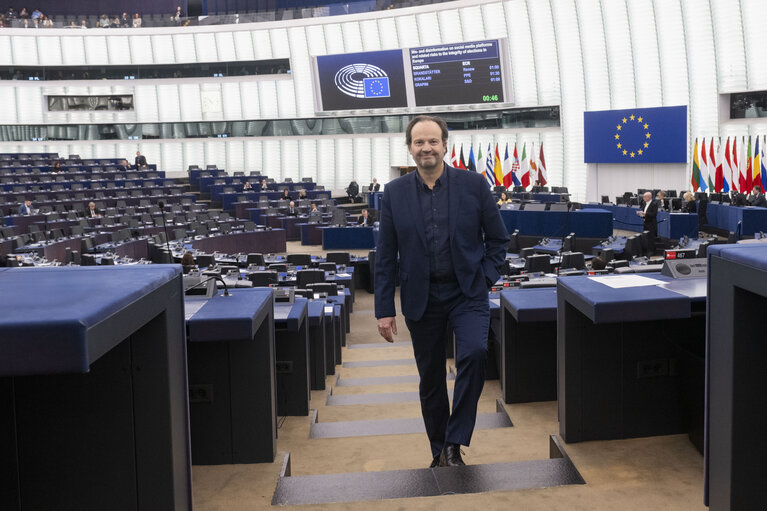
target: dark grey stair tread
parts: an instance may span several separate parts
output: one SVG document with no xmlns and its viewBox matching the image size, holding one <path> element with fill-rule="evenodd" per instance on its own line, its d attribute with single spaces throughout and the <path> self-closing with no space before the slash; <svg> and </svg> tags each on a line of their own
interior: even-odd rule
<svg viewBox="0 0 767 511">
<path fill-rule="evenodd" d="M 369 343 L 365 343 L 351 344 L 347 347 L 351 349 L 360 348 L 376 348 L 399 347 L 412 346 L 412 343 L 409 341 L 400 341 L 392 343 L 384 342 Z"/>
<path fill-rule="evenodd" d="M 309 438 L 331 438 L 354 437 L 384 435 L 425 433 L 423 417 L 415 418 L 389 419 L 316 423 L 311 425 Z M 494 429 L 514 426 L 505 412 L 486 414 L 477 414 L 475 430 Z"/>
<path fill-rule="evenodd" d="M 405 359 L 378 360 L 368 361 L 357 361 L 343 362 L 342 367 L 347 368 L 372 367 L 405 365 L 415 365 L 415 358 L 407 358 Z"/>
<path fill-rule="evenodd" d="M 327 396 L 326 405 L 330 406 L 345 405 L 387 404 L 392 403 L 417 402 L 421 400 L 417 391 L 411 392 L 384 393 L 362 394 L 332 395 Z M 454 389 L 448 388 L 448 396 L 452 397 Z"/>
<path fill-rule="evenodd" d="M 360 386 L 381 385 L 411 383 L 419 383 L 420 379 L 419 375 L 400 375 L 398 376 L 366 377 L 358 378 L 345 378 L 337 377 L 336 386 Z M 454 380 L 455 376 L 452 372 L 448 372 L 447 377 L 448 380 Z"/>
<path fill-rule="evenodd" d="M 445 467 L 374 472 L 365 472 L 291 477 L 287 475 L 279 478 L 271 505 L 295 505 L 366 501 L 401 498 L 427 497 L 451 494 L 463 494 L 541 488 L 586 483 L 561 447 L 550 459 L 453 467 Z M 288 470 L 289 475 L 289 460 L 285 459 Z M 552 438 L 552 443 L 559 442 Z"/>
</svg>

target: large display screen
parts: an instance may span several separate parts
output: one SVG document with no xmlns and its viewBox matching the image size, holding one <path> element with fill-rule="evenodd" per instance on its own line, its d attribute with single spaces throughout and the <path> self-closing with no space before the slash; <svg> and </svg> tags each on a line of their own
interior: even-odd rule
<svg viewBox="0 0 767 511">
<path fill-rule="evenodd" d="M 452 105 L 486 103 L 504 103 L 504 93 L 498 40 L 453 44 L 409 49 L 416 106 Z"/>
<path fill-rule="evenodd" d="M 315 104 L 318 112 L 366 109 L 409 108 L 457 105 L 510 104 L 512 96 L 508 76 L 506 40 L 486 40 L 406 49 L 323 56 L 315 58 Z"/>
<path fill-rule="evenodd" d="M 317 56 L 317 71 L 321 92 L 321 110 L 338 110 L 407 107 L 407 101 L 402 49 L 384 51 L 322 56 Z"/>
</svg>

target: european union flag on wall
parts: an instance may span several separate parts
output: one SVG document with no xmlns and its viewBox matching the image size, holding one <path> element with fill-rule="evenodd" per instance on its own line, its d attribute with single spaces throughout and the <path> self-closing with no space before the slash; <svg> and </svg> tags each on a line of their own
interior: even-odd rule
<svg viewBox="0 0 767 511">
<path fill-rule="evenodd" d="M 366 78 L 363 80 L 364 84 L 364 90 L 365 98 L 386 97 L 390 97 L 389 82 L 389 77 L 375 77 L 373 78 Z"/>
<path fill-rule="evenodd" d="M 675 106 L 673 107 L 639 108 L 618 110 L 584 112 L 584 163 L 687 163 L 687 106 Z"/>
</svg>

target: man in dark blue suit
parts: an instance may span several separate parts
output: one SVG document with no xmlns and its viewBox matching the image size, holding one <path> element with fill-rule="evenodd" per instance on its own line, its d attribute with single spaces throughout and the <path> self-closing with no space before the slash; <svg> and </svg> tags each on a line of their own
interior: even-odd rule
<svg viewBox="0 0 767 511">
<path fill-rule="evenodd" d="M 443 160 L 447 150 L 448 131 L 446 123 L 438 117 L 416 116 L 406 129 L 406 143 L 418 169 L 387 184 L 381 206 L 375 276 L 375 311 L 380 335 L 390 343 L 397 332 L 394 297 L 396 277 L 400 280 L 401 309 L 410 332 L 420 379 L 419 390 L 423 417 L 433 456 L 431 467 L 462 465 L 460 445 L 469 445 L 476 419 L 477 403 L 484 385 L 489 324 L 488 290 L 499 277 L 499 270 L 504 260 L 508 236 L 492 195 L 482 175 L 449 167 Z M 446 344 L 448 323 L 456 336 L 456 376 L 451 415 L 446 383 Z"/>
</svg>

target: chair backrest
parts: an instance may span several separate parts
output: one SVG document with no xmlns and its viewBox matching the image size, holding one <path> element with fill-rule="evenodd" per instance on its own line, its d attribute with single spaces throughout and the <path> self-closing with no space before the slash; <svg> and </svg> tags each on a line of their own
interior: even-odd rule
<svg viewBox="0 0 767 511">
<path fill-rule="evenodd" d="M 315 292 L 320 293 L 324 292 L 331 296 L 337 295 L 338 291 L 338 285 L 335 283 L 324 282 L 322 283 L 316 283 L 308 284 L 308 288 Z"/>
<path fill-rule="evenodd" d="M 288 264 L 305 266 L 311 264 L 311 254 L 287 254 L 287 260 Z"/>
<path fill-rule="evenodd" d="M 269 270 L 271 270 L 279 272 L 287 272 L 287 264 L 281 263 L 273 263 L 268 265 Z"/>
<path fill-rule="evenodd" d="M 247 256 L 246 263 L 249 265 L 254 264 L 258 266 L 265 266 L 265 261 L 262 253 L 249 253 Z"/>
<path fill-rule="evenodd" d="M 562 259 L 560 265 L 560 269 L 568 269 L 572 268 L 577 269 L 581 269 L 585 268 L 585 257 L 583 253 L 579 252 L 562 252 Z"/>
<path fill-rule="evenodd" d="M 336 271 L 337 267 L 336 263 L 330 262 L 323 262 L 318 265 L 321 270 L 326 271 Z"/>
<path fill-rule="evenodd" d="M 276 284 L 278 281 L 278 272 L 269 270 L 265 271 L 256 271 L 248 273 L 248 278 L 254 287 L 267 287 L 271 284 Z"/>
<path fill-rule="evenodd" d="M 526 258 L 525 265 L 525 270 L 531 272 L 544 272 L 546 273 L 551 272 L 551 264 L 549 255 L 545 254 L 535 254 Z"/>
<path fill-rule="evenodd" d="M 208 267 L 212 266 L 215 262 L 213 254 L 197 254 L 195 257 L 195 263 L 199 268 Z"/>
<path fill-rule="evenodd" d="M 336 264 L 340 264 L 349 265 L 351 261 L 350 260 L 350 254 L 347 252 L 328 252 L 326 256 L 326 261 L 335 263 Z"/>
<path fill-rule="evenodd" d="M 320 269 L 309 269 L 305 270 L 301 270 L 296 273 L 296 283 L 297 287 L 302 288 L 306 288 L 307 284 L 320 283 L 325 281 L 325 271 Z"/>
</svg>

